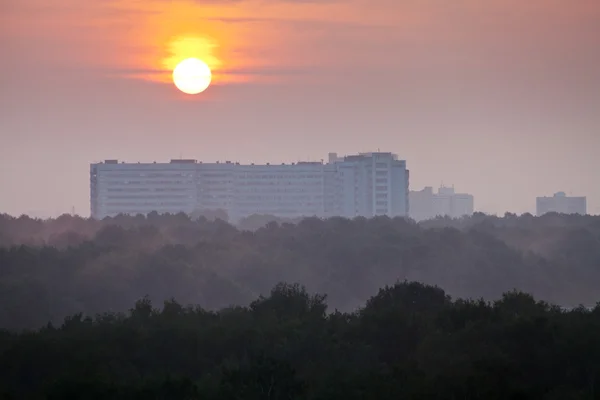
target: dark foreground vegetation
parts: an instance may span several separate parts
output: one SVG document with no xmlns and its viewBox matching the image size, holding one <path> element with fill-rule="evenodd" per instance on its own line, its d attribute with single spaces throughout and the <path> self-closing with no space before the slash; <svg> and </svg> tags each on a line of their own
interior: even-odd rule
<svg viewBox="0 0 600 400">
<path fill-rule="evenodd" d="M 292 223 L 254 216 L 236 227 L 218 219 L 149 215 L 97 221 L 68 216 L 48 221 L 0 216 L 0 330 L 0 393 L 0 399 L 120 400 L 268 399 L 531 399 L 600 399 L 600 308 L 594 305 L 600 298 L 600 218 L 562 215 L 489 217 L 481 214 L 461 220 L 439 219 L 418 224 L 401 219 L 306 219 Z M 565 306 L 587 305 L 566 311 L 549 303 Z M 299 282 L 301 286 L 277 282 Z"/>
<path fill-rule="evenodd" d="M 278 284 L 268 296 L 259 298 L 246 307 L 234 307 L 215 312 L 167 301 L 161 310 L 154 309 L 148 299 L 140 300 L 126 315 L 110 313 L 90 318 L 74 315 L 56 327 L 50 325 L 36 332 L 16 334 L 5 333 L 0 336 L 0 399 L 181 400 L 206 399 L 222 400 L 319 399 L 325 400 L 382 399 L 539 399 L 556 400 L 597 399 L 600 392 L 600 307 L 590 310 L 580 308 L 566 312 L 519 292 L 509 292 L 496 302 L 452 300 L 441 289 L 416 283 L 399 283 L 381 290 L 360 309 L 352 313 L 326 312 L 325 296 L 311 295 L 297 285 Z"/>
<path fill-rule="evenodd" d="M 46 221 L 0 215 L 0 329 L 36 329 L 49 323 L 61 324 L 66 316 L 78 314 L 93 316 L 99 313 L 127 311 L 137 300 L 146 297 L 156 305 L 173 297 L 183 304 L 198 304 L 207 310 L 218 310 L 231 305 L 247 305 L 261 294 L 266 294 L 279 282 L 298 282 L 310 292 L 327 294 L 330 308 L 350 313 L 362 305 L 382 287 L 398 281 L 416 281 L 442 287 L 451 297 L 496 300 L 504 293 L 515 289 L 532 294 L 535 298 L 563 306 L 593 306 L 600 297 L 600 218 L 589 216 L 548 215 L 541 217 L 507 215 L 501 219 L 481 214 L 459 220 L 438 219 L 419 224 L 399 218 L 348 219 L 336 218 L 325 220 L 310 218 L 292 223 L 270 222 L 268 217 L 255 216 L 240 222 L 238 228 L 220 219 L 191 218 L 184 214 L 162 216 L 153 213 L 147 217 L 120 217 L 98 221 L 66 216 Z"/>
</svg>

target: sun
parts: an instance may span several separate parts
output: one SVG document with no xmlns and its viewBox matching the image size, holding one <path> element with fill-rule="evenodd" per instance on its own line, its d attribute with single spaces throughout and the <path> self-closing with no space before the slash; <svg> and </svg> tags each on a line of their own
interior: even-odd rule
<svg viewBox="0 0 600 400">
<path fill-rule="evenodd" d="M 173 72 L 173 80 L 176 87 L 184 93 L 194 95 L 205 91 L 211 83 L 212 75 L 210 69 L 206 63 L 196 58 L 188 58 L 178 63 Z"/>
</svg>

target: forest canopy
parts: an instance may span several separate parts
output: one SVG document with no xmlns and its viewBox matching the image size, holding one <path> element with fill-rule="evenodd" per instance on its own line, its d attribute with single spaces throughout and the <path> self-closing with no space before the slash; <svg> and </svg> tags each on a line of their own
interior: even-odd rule
<svg viewBox="0 0 600 400">
<path fill-rule="evenodd" d="M 0 216 L 0 399 L 188 400 L 205 399 L 284 400 L 375 399 L 597 399 L 600 380 L 600 315 L 598 282 L 600 277 L 600 218 L 549 214 L 542 217 L 506 215 L 501 218 L 479 214 L 459 220 L 439 219 L 419 223 L 399 218 L 278 220 L 258 215 L 236 227 L 218 218 L 152 214 L 134 217 L 122 216 L 101 221 L 69 216 L 48 220 Z"/>
<path fill-rule="evenodd" d="M 33 333 L 0 333 L 0 399 L 65 400 L 230 400 L 421 399 L 540 399 L 555 400 L 596 399 L 600 374 L 600 306 L 590 310 L 582 308 L 565 311 L 520 292 L 509 292 L 493 303 L 473 300 L 453 300 L 440 288 L 412 282 L 405 282 L 385 287 L 353 313 L 327 312 L 326 295 L 311 295 L 300 285 L 277 284 L 268 295 L 257 298 L 246 307 L 229 307 L 214 313 L 197 306 L 184 306 L 171 299 L 156 309 L 148 298 L 139 300 L 127 313 L 102 313 L 93 318 L 78 314 L 68 317 L 59 326 L 51 324 Z"/>
<path fill-rule="evenodd" d="M 416 281 L 439 286 L 454 298 L 497 300 L 506 292 L 515 289 L 529 293 L 541 300 L 567 307 L 592 306 L 599 300 L 600 264 L 600 217 L 548 214 L 542 217 L 506 215 L 502 218 L 480 214 L 457 220 L 441 218 L 420 223 L 400 218 L 306 219 L 290 222 L 280 221 L 268 216 L 253 216 L 235 226 L 220 219 L 192 218 L 184 214 L 162 215 L 154 213 L 147 216 L 120 216 L 99 221 L 67 215 L 48 220 L 0 215 L 0 328 L 15 330 L 40 328 L 50 322 L 60 324 L 66 316 L 81 313 L 87 317 L 106 312 L 125 312 L 142 297 L 158 304 L 173 297 L 183 305 L 196 304 L 208 310 L 216 310 L 233 305 L 247 305 L 259 296 L 267 294 L 279 282 L 299 283 L 312 293 L 327 294 L 329 309 L 350 312 L 361 306 L 382 287 L 398 281 Z"/>
</svg>

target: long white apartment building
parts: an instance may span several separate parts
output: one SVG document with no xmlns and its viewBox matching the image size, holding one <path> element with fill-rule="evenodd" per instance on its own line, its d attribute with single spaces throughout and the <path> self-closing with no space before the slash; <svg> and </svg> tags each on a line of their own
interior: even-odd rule
<svg viewBox="0 0 600 400">
<path fill-rule="evenodd" d="M 255 214 L 294 218 L 304 216 L 314 216 L 323 217 L 336 216 L 352 217 L 361 216 L 369 217 L 377 215 L 408 216 L 408 195 L 409 173 L 404 160 L 398 160 L 396 154 L 379 152 L 340 157 L 331 152 L 328 162 L 302 162 L 287 164 L 244 165 L 232 162 L 216 163 L 204 163 L 193 160 L 173 160 L 169 163 L 125 163 L 114 160 L 91 164 L 90 173 L 91 214 L 95 219 L 124 214 L 172 213 L 208 210 L 225 210 L 232 221 Z"/>
</svg>

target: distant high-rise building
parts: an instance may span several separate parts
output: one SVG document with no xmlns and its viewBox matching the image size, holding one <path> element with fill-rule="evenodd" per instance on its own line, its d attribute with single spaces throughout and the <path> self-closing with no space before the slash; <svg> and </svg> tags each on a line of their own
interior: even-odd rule
<svg viewBox="0 0 600 400">
<path fill-rule="evenodd" d="M 409 215 L 413 220 L 418 221 L 426 220 L 435 217 L 434 208 L 434 199 L 435 195 L 432 187 L 426 187 L 419 191 L 409 191 L 409 205 L 410 203 Z"/>
<path fill-rule="evenodd" d="M 317 162 L 300 162 L 292 164 L 241 165 L 237 163 L 202 163 L 195 160 L 173 160 L 169 163 L 119 163 L 116 159 L 90 165 L 91 214 L 95 219 L 122 214 L 147 214 L 153 211 L 164 213 L 191 212 L 205 210 L 224 210 L 234 220 L 255 214 L 268 214 L 282 217 L 319 216 L 369 217 L 377 215 L 408 216 L 408 183 L 409 175 L 405 161 L 398 160 L 395 154 L 378 152 L 341 157 L 334 153 L 329 153 L 329 163 Z"/>
<path fill-rule="evenodd" d="M 587 202 L 586 197 L 569 197 L 563 192 L 559 192 L 550 197 L 536 197 L 536 214 L 539 216 L 551 212 L 566 214 L 574 214 L 587 215 Z"/>
<path fill-rule="evenodd" d="M 404 160 L 398 160 L 395 154 L 383 152 L 372 152 L 338 158 L 335 153 L 330 154 L 330 160 L 338 160 L 326 166 L 326 174 L 331 176 L 325 191 L 333 209 L 328 214 L 352 218 L 358 216 L 371 217 L 379 215 L 398 216 L 408 216 L 409 206 L 408 198 L 409 174 Z"/>
<path fill-rule="evenodd" d="M 410 217 L 416 221 L 420 221 L 434 218 L 437 216 L 447 216 L 453 218 L 459 218 L 463 216 L 473 215 L 474 209 L 474 199 L 472 195 L 468 194 L 456 193 L 453 187 L 440 186 L 438 193 L 434 193 L 432 187 L 426 187 L 420 191 L 410 191 Z"/>
</svg>

